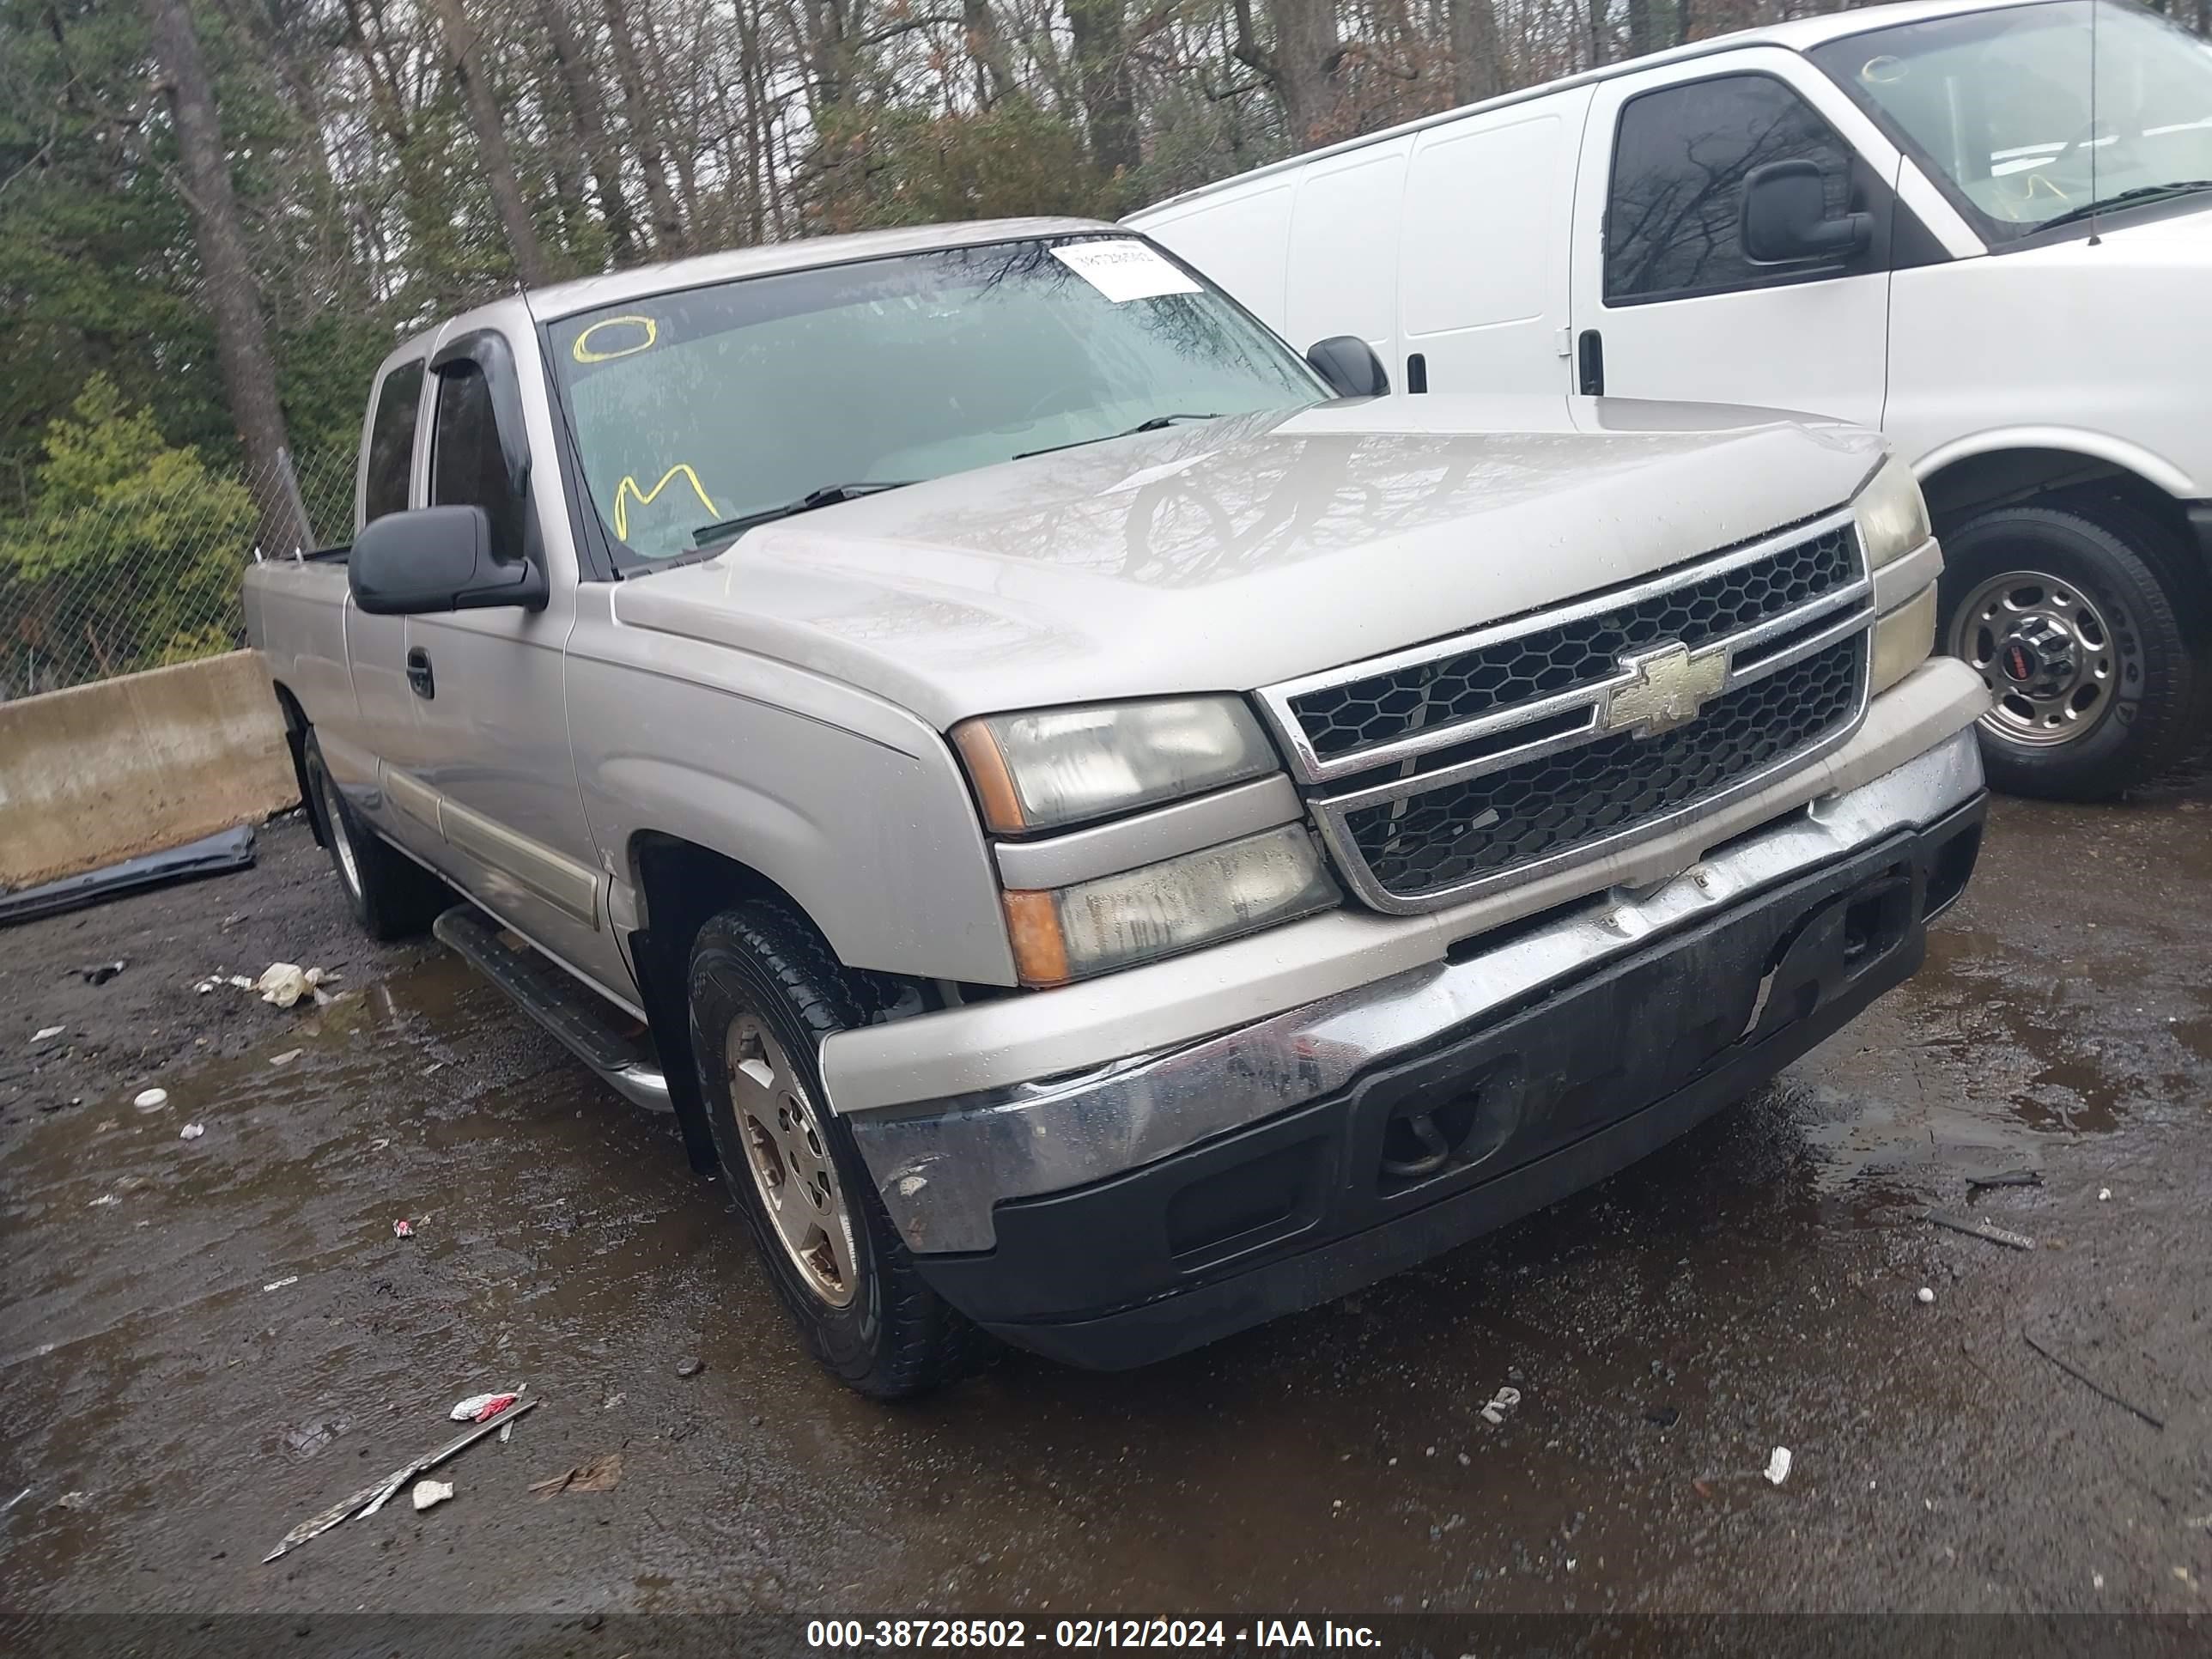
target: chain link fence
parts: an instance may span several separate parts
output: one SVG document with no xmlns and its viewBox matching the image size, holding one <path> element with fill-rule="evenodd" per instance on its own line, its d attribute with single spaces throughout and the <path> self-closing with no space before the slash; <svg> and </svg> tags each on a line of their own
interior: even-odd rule
<svg viewBox="0 0 2212 1659">
<path fill-rule="evenodd" d="M 44 500 L 0 517 L 0 702 L 231 650 L 246 644 L 239 590 L 256 538 L 255 493 L 242 470 L 226 473 L 204 465 L 192 451 L 179 450 L 64 501 Z M 356 456 L 351 448 L 291 457 L 300 502 L 316 546 L 335 545 L 350 538 Z"/>
</svg>

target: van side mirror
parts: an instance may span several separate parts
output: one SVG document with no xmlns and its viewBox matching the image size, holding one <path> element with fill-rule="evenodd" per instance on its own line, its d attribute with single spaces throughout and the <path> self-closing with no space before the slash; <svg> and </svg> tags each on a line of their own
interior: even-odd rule
<svg viewBox="0 0 2212 1659">
<path fill-rule="evenodd" d="M 1308 362 L 1341 398 L 1364 398 L 1388 395 L 1391 388 L 1387 369 L 1368 343 L 1358 336 L 1345 335 L 1328 337 L 1315 343 L 1305 355 Z"/>
<path fill-rule="evenodd" d="M 496 557 L 490 515 L 479 505 L 445 505 L 396 512 L 378 518 L 359 532 L 348 558 L 348 580 L 356 603 L 363 611 L 382 615 L 408 615 L 515 605 L 538 611 L 547 603 L 548 586 L 542 566 L 528 559 L 503 561 Z"/>
<path fill-rule="evenodd" d="M 1858 211 L 1832 219 L 1826 216 L 1825 181 L 1817 162 L 1802 159 L 1768 163 L 1752 171 L 1746 179 L 1740 222 L 1741 243 L 1747 258 L 1754 263 L 1770 264 L 1820 260 L 1839 262 L 1866 251 L 1872 240 L 1871 216 Z"/>
</svg>

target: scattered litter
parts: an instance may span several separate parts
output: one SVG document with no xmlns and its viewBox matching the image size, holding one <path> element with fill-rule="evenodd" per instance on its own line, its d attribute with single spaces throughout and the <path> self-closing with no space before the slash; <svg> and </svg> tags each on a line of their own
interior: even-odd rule
<svg viewBox="0 0 2212 1659">
<path fill-rule="evenodd" d="M 449 1482 L 441 1482 L 426 1479 L 416 1481 L 412 1490 L 411 1500 L 414 1510 L 419 1512 L 453 1498 L 455 1487 Z"/>
<path fill-rule="evenodd" d="M 625 1393 L 618 1391 L 606 1397 L 603 1403 L 602 1410 L 614 1410 L 622 1405 L 626 1397 Z"/>
<path fill-rule="evenodd" d="M 2137 1417 L 2156 1430 L 2162 1431 L 2165 1426 L 2163 1419 L 2110 1390 L 2039 1340 L 2032 1333 L 2022 1331 L 2023 1340 L 2030 1348 L 2104 1399 Z"/>
<path fill-rule="evenodd" d="M 349 1427 L 349 1423 L 344 1419 L 317 1419 L 287 1433 L 283 1439 L 287 1447 L 303 1457 L 314 1455 Z"/>
<path fill-rule="evenodd" d="M 2111 1200 L 2112 1194 L 2110 1188 L 2100 1188 L 2098 1194 L 2098 1201 L 2106 1202 Z"/>
<path fill-rule="evenodd" d="M 678 1361 L 675 1368 L 676 1375 L 680 1377 L 690 1378 L 701 1373 L 705 1368 L 703 1361 L 696 1356 L 684 1358 Z"/>
<path fill-rule="evenodd" d="M 1765 1477 L 1771 1484 L 1778 1486 L 1785 1481 L 1790 1471 L 1793 1455 L 1788 1448 L 1778 1446 L 1772 1449 L 1768 1464 L 1764 1471 Z"/>
<path fill-rule="evenodd" d="M 542 1402 L 536 1400 L 519 1400 L 503 1414 L 472 1426 L 447 1443 L 302 1522 L 288 1534 L 264 1559 L 264 1565 L 355 1516 L 373 1514 L 410 1480 L 446 1462 L 481 1438 Z"/>
<path fill-rule="evenodd" d="M 430 1064 L 423 1069 L 422 1075 L 429 1076 L 444 1068 L 447 1062 L 444 1060 L 439 1060 Z"/>
<path fill-rule="evenodd" d="M 1680 1409 L 1670 1407 L 1653 1408 L 1645 1413 L 1645 1420 L 1653 1426 L 1664 1430 L 1675 1426 L 1680 1419 Z"/>
<path fill-rule="evenodd" d="M 263 1287 L 264 1292 L 270 1292 L 283 1289 L 299 1282 L 300 1275 L 295 1274 L 286 1276 L 265 1284 Z"/>
<path fill-rule="evenodd" d="M 56 1025 L 40 1029 L 33 1036 L 32 1042 L 34 1047 L 64 1034 L 67 1029 L 65 1025 Z"/>
<path fill-rule="evenodd" d="M 1481 1408 L 1480 1415 L 1487 1421 L 1494 1425 L 1503 1424 L 1505 1415 L 1519 1405 L 1522 1397 L 1519 1389 L 1510 1386 L 1498 1388 L 1491 1401 Z"/>
<path fill-rule="evenodd" d="M 369 1144 L 368 1150 L 372 1152 L 380 1152 L 388 1147 L 391 1143 L 389 1138 L 380 1138 L 372 1140 Z"/>
<path fill-rule="evenodd" d="M 97 1207 L 117 1205 L 121 1201 L 114 1193 L 108 1193 L 93 1200 L 88 1207 Z"/>
<path fill-rule="evenodd" d="M 9 1511 L 25 1498 L 30 1495 L 33 1488 L 27 1486 L 3 1504 L 0 1504 L 0 1515 L 4 1515 Z"/>
<path fill-rule="evenodd" d="M 2105 1578 L 2102 1573 L 2093 1573 L 2093 1589 L 2100 1590 L 2103 1589 L 2105 1586 Z"/>
<path fill-rule="evenodd" d="M 621 1479 L 623 1458 L 620 1451 L 601 1455 L 559 1474 L 532 1484 L 528 1490 L 538 1494 L 542 1503 L 566 1491 L 603 1491 L 613 1488 Z"/>
<path fill-rule="evenodd" d="M 1936 1297 L 1931 1287 L 1923 1286 L 1916 1293 L 1917 1301 L 1923 1304 L 1932 1304 Z"/>
<path fill-rule="evenodd" d="M 160 1109 L 167 1103 L 168 1097 L 166 1090 L 159 1087 L 152 1087 L 143 1091 L 134 1097 L 133 1105 L 141 1111 L 151 1111 Z"/>
<path fill-rule="evenodd" d="M 1964 1216 L 1952 1212 L 1931 1209 L 1925 1212 L 1925 1219 L 1940 1226 L 1989 1242 L 2022 1250 L 2032 1250 L 2036 1248 L 2034 1241 L 2027 1236 L 1999 1227 L 1981 1218 Z"/>
<path fill-rule="evenodd" d="M 298 1048 L 293 1048 L 272 1056 L 270 1062 L 272 1066 L 283 1066 L 298 1059 L 304 1050 Z"/>
<path fill-rule="evenodd" d="M 2185 1518 L 2181 1524 L 2187 1529 L 2212 1532 L 2212 1513 L 2199 1516 Z"/>
<path fill-rule="evenodd" d="M 508 1443 L 511 1440 L 513 1424 L 509 1422 L 502 1425 L 497 1436 L 498 1443 L 503 1445 Z"/>
<path fill-rule="evenodd" d="M 56 1500 L 58 1506 L 72 1510 L 90 1508 L 90 1500 L 80 1491 L 72 1490 L 64 1493 Z"/>
<path fill-rule="evenodd" d="M 395 1220 L 392 1224 L 395 1237 L 402 1239 L 412 1238 L 415 1235 L 414 1227 L 409 1220 L 403 1218 Z"/>
<path fill-rule="evenodd" d="M 196 1121 L 184 1125 L 179 1133 L 179 1139 L 189 1141 L 201 1138 L 205 1133 L 204 1125 Z"/>
<path fill-rule="evenodd" d="M 219 833 L 173 849 L 126 860 L 103 868 L 0 896 L 0 927 L 94 903 L 117 895 L 191 877 L 247 867 L 254 862 L 254 831 L 249 825 Z"/>
<path fill-rule="evenodd" d="M 73 970 L 82 981 L 92 986 L 103 985 L 123 972 L 128 965 L 126 960 L 118 960 L 81 967 Z"/>
<path fill-rule="evenodd" d="M 303 998 L 311 996 L 317 1005 L 325 1004 L 331 999 L 319 988 L 325 979 L 337 977 L 319 968 L 301 969 L 295 964 L 281 962 L 271 963 L 252 986 L 261 994 L 261 1000 L 281 1008 L 291 1008 Z"/>
<path fill-rule="evenodd" d="M 1986 1188 L 2022 1187 L 2039 1187 L 2043 1184 L 2040 1172 L 2034 1170 L 2010 1170 L 1980 1175 L 1969 1175 L 1966 1178 L 1969 1188 Z"/>
<path fill-rule="evenodd" d="M 502 1412 L 520 1396 L 520 1391 L 502 1391 L 476 1395 L 463 1399 L 452 1408 L 449 1416 L 452 1420 L 479 1422 Z"/>
</svg>

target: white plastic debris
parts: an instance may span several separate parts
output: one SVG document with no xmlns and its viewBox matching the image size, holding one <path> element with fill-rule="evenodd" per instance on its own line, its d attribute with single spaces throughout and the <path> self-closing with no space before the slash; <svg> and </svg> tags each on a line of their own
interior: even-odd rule
<svg viewBox="0 0 2212 1659">
<path fill-rule="evenodd" d="M 56 1500 L 58 1505 L 65 1509 L 76 1510 L 90 1508 L 90 1500 L 80 1491 L 72 1490 L 63 1494 Z"/>
<path fill-rule="evenodd" d="M 32 1040 L 33 1045 L 41 1044 L 64 1033 L 67 1029 L 65 1025 L 54 1025 L 40 1029 L 35 1032 Z"/>
<path fill-rule="evenodd" d="M 133 1100 L 134 1106 L 143 1112 L 159 1109 L 167 1103 L 168 1097 L 166 1090 L 159 1087 L 152 1087 L 140 1092 Z"/>
<path fill-rule="evenodd" d="M 2099 1202 L 2109 1201 L 2112 1196 L 2111 1189 L 2107 1188 L 2100 1188 L 2098 1195 Z"/>
<path fill-rule="evenodd" d="M 282 1008 L 289 1008 L 315 990 L 324 975 L 321 969 L 302 969 L 295 964 L 282 962 L 271 963 L 254 983 L 263 1000 Z"/>
<path fill-rule="evenodd" d="M 189 1141 L 197 1139 L 205 1133 L 204 1125 L 197 1122 L 184 1125 L 179 1133 L 179 1139 Z"/>
<path fill-rule="evenodd" d="M 299 1058 L 303 1050 L 295 1048 L 281 1053 L 272 1056 L 270 1062 L 272 1066 L 282 1066 L 287 1065 Z"/>
<path fill-rule="evenodd" d="M 1491 1401 L 1481 1408 L 1480 1415 L 1487 1421 L 1494 1425 L 1503 1424 L 1505 1415 L 1519 1405 L 1522 1397 L 1519 1389 L 1510 1386 L 1498 1388 Z"/>
<path fill-rule="evenodd" d="M 1932 1304 L 1936 1298 L 1932 1287 L 1923 1286 L 1917 1292 L 1917 1300 L 1923 1304 Z"/>
<path fill-rule="evenodd" d="M 419 1512 L 453 1498 L 455 1490 L 453 1484 L 425 1479 L 417 1481 L 412 1489 L 411 1498 L 413 1508 Z"/>
<path fill-rule="evenodd" d="M 121 1201 L 117 1194 L 111 1193 L 101 1195 L 90 1202 L 89 1207 L 100 1207 L 118 1205 Z"/>
<path fill-rule="evenodd" d="M 1792 1456 L 1789 1448 L 1778 1446 L 1772 1449 L 1769 1462 L 1764 1472 L 1765 1478 L 1777 1487 L 1785 1481 L 1790 1471 Z"/>
<path fill-rule="evenodd" d="M 299 1275 L 295 1274 L 286 1276 L 264 1285 L 263 1288 L 264 1292 L 270 1292 L 283 1289 L 299 1282 Z"/>
</svg>

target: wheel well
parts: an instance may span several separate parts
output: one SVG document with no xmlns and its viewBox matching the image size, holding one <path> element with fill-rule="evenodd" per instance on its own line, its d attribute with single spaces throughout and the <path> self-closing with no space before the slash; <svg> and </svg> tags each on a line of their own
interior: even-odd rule
<svg viewBox="0 0 2212 1659">
<path fill-rule="evenodd" d="M 314 799 L 305 769 L 306 744 L 310 725 L 301 703 L 290 689 L 280 682 L 274 682 L 275 695 L 284 725 L 286 739 L 301 805 L 317 845 L 327 847 L 329 839 L 319 805 Z"/>
<path fill-rule="evenodd" d="M 2032 503 L 2074 512 L 2118 531 L 2113 518 L 2149 518 L 2164 533 L 2159 544 L 2136 550 L 2185 590 L 2202 591 L 2205 574 L 2189 553 L 2193 543 L 2184 507 L 2158 485 L 2119 465 L 2072 451 L 2017 447 L 1966 457 L 1946 465 L 1922 481 L 1937 536 L 1946 536 L 1968 519 L 1999 507 Z"/>
</svg>

